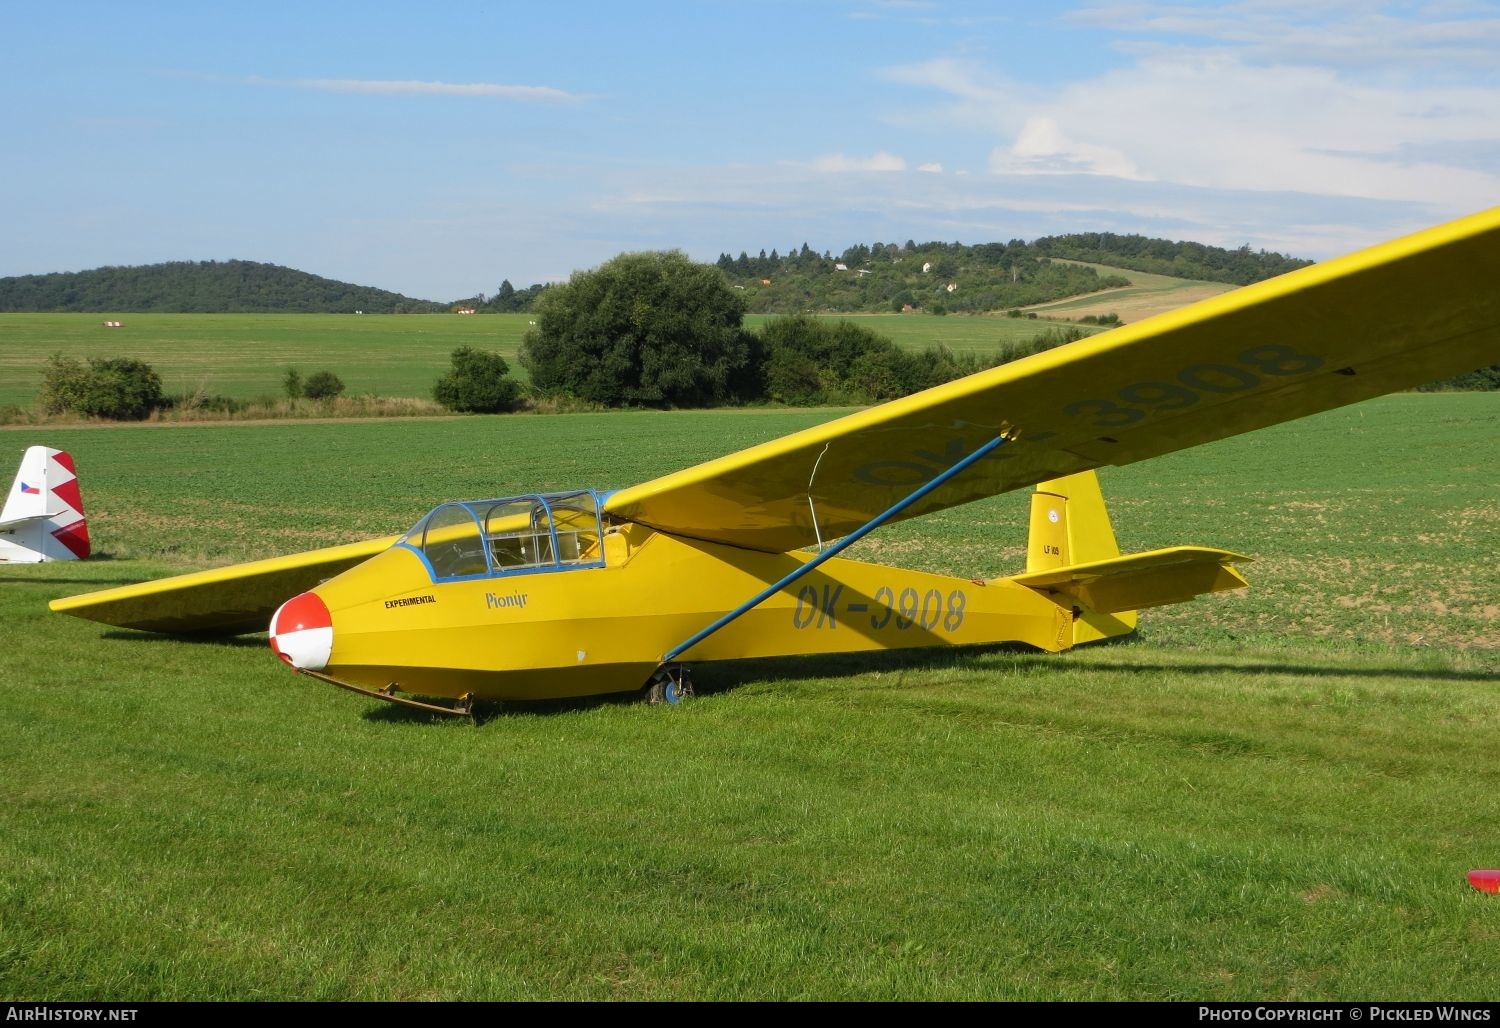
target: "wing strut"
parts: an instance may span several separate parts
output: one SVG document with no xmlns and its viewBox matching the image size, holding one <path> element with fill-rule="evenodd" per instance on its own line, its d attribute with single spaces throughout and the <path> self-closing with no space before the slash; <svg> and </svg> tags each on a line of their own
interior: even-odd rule
<svg viewBox="0 0 1500 1028">
<path fill-rule="evenodd" d="M 663 655 L 662 663 L 671 662 L 694 645 L 713 634 L 779 591 L 812 571 L 957 475 L 1011 439 L 1009 432 L 1002 432 L 886 510 L 873 518 L 781 579 Z"/>
<path fill-rule="evenodd" d="M 817 543 L 818 552 L 821 553 L 825 547 L 817 520 L 817 516 L 813 498 L 812 491 L 818 468 L 831 445 L 831 442 L 824 446 L 815 463 L 809 479 L 807 496 L 810 515 Z"/>
</svg>

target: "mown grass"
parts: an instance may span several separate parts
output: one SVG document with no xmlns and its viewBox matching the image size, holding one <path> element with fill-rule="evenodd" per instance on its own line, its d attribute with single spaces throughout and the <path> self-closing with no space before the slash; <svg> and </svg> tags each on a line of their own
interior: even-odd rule
<svg viewBox="0 0 1500 1028">
<path fill-rule="evenodd" d="M 130 356 L 152 364 L 169 395 L 222 395 L 236 400 L 281 399 L 285 369 L 296 367 L 305 378 L 314 371 L 332 370 L 345 384 L 347 394 L 431 399 L 433 383 L 450 368 L 450 352 L 463 345 L 499 352 L 511 363 L 512 375 L 525 382 L 528 375 L 515 358 L 531 319 L 527 314 L 471 315 L 317 315 L 143 314 L 121 315 L 122 328 L 104 328 L 102 314 L 0 314 L 0 407 L 33 408 L 48 357 L 58 353 L 77 358 Z M 1003 343 L 1028 339 L 1050 327 L 1046 321 L 987 316 L 945 317 L 910 315 L 845 315 L 915 350 L 941 344 L 961 354 L 995 355 Z M 745 325 L 758 330 L 767 317 L 750 316 Z"/>
<path fill-rule="evenodd" d="M 1500 863 L 1500 638 L 1500 506 L 1492 471 L 1500 455 L 1500 401 L 1489 395 L 1398 396 L 1103 475 L 1126 548 L 1198 541 L 1253 553 L 1252 591 L 1148 613 L 1136 639 L 1054 657 L 1009 650 L 703 666 L 703 698 L 674 710 L 611 702 L 487 709 L 477 723 L 432 722 L 290 676 L 257 639 L 211 645 L 117 633 L 45 612 L 45 599 L 175 569 L 399 529 L 441 498 L 566 485 L 620 486 L 830 416 L 832 412 L 727 412 L 116 429 L 0 434 L 0 440 L 67 446 L 78 460 L 104 561 L 4 569 L 0 603 L 9 660 L 0 702 L 7 770 L 0 788 L 0 990 L 7 998 L 1178 999 L 1491 999 L 1500 906 L 1463 883 L 1466 869 Z M 878 532 L 863 555 L 971 575 L 1019 567 L 1025 497 L 1010 496 Z"/>
</svg>

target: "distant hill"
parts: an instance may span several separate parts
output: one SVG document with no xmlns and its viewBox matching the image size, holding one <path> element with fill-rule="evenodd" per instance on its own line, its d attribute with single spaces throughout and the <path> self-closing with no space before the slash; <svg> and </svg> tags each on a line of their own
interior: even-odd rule
<svg viewBox="0 0 1500 1028">
<path fill-rule="evenodd" d="M 912 309 L 935 313 L 985 312 L 1029 307 L 1130 285 L 1110 267 L 1241 286 L 1311 263 L 1245 247 L 1235 250 L 1114 233 L 1088 233 L 971 245 L 940 242 L 855 244 L 837 256 L 813 251 L 805 244 L 786 253 L 721 255 L 717 262 L 754 313 L 845 313 Z M 273 264 L 230 260 L 105 267 L 87 271 L 0 278 L 0 312 L 340 313 L 360 310 L 370 313 L 441 312 L 460 305 L 486 311 L 527 311 L 545 287 L 541 283 L 518 291 L 506 280 L 494 296 L 439 303 L 333 280 Z M 1106 265 L 1100 270 L 1072 262 Z"/>
<path fill-rule="evenodd" d="M 239 260 L 176 262 L 139 266 L 111 266 L 75 273 L 58 273 L 0 278 L 0 312 L 254 313 L 333 313 L 363 311 L 367 313 L 419 313 L 445 311 L 448 305 L 406 297 L 398 293 L 336 281 L 277 265 Z"/>
<path fill-rule="evenodd" d="M 838 255 L 814 252 L 805 244 L 786 253 L 721 255 L 716 264 L 744 294 L 750 310 L 758 313 L 878 311 L 912 309 L 934 313 L 995 311 L 1029 307 L 1130 284 L 1119 275 L 1074 263 L 1082 262 L 1211 282 L 1247 284 L 1312 263 L 1245 247 L 1237 250 L 1108 233 L 1045 237 L 1030 244 L 1020 240 L 970 245 L 940 242 L 855 244 Z"/>
</svg>

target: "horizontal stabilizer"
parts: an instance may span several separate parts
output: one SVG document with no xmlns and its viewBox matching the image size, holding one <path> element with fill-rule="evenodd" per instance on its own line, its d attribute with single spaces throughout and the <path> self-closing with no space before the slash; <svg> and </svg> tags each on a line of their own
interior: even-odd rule
<svg viewBox="0 0 1500 1028">
<path fill-rule="evenodd" d="M 117 627 L 176 634 L 236 634 L 265 631 L 274 612 L 286 599 L 309 589 L 387 549 L 401 537 L 393 536 L 269 559 L 53 600 L 51 610 Z"/>
<path fill-rule="evenodd" d="M 1202 594 L 1248 587 L 1248 583 L 1232 565 L 1249 561 L 1253 558 L 1223 550 L 1201 547 L 1173 547 L 1013 576 L 1005 580 L 1059 596 L 1071 598 L 1082 608 L 1099 613 L 1117 613 L 1187 601 Z"/>
<path fill-rule="evenodd" d="M 8 519 L 0 520 L 0 530 L 12 529 L 47 521 L 59 516 L 64 511 L 50 511 L 37 514 Z"/>
</svg>

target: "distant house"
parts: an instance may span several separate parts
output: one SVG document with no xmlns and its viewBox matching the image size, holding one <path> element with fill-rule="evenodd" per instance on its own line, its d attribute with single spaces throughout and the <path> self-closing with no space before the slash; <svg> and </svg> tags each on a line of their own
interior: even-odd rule
<svg viewBox="0 0 1500 1028">
<path fill-rule="evenodd" d="M 870 269 L 860 269 L 855 273 L 861 277 L 869 275 L 872 273 Z"/>
<path fill-rule="evenodd" d="M 768 278 L 762 278 L 759 283 L 763 286 L 769 286 L 772 284 L 772 280 Z"/>
<path fill-rule="evenodd" d="M 925 274 L 930 273 L 933 266 L 931 262 L 924 262 L 922 268 L 922 272 Z"/>
<path fill-rule="evenodd" d="M 913 305 L 909 303 L 904 303 L 901 309 L 902 313 L 906 313 L 913 312 L 915 309 Z"/>
<path fill-rule="evenodd" d="M 455 313 L 463 315 L 471 315 L 476 313 L 476 309 L 472 307 L 459 307 L 455 309 Z"/>
<path fill-rule="evenodd" d="M 846 265 L 842 263 L 835 263 L 835 271 L 847 271 L 848 269 Z"/>
<path fill-rule="evenodd" d="M 946 285 L 946 290 L 948 293 L 952 293 L 956 291 L 957 287 L 956 283 L 950 283 Z"/>
</svg>

